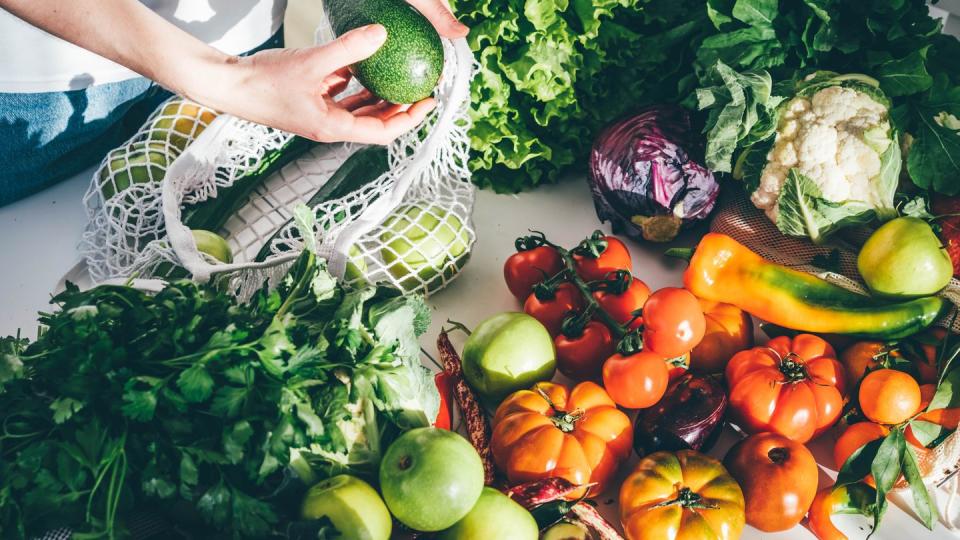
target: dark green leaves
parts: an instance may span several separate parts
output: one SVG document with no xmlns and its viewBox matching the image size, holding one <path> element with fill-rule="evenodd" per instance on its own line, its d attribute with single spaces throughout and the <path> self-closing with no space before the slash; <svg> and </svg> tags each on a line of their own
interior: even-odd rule
<svg viewBox="0 0 960 540">
<path fill-rule="evenodd" d="M 934 110 L 916 110 L 915 117 L 917 122 L 914 141 L 907 156 L 907 170 L 912 181 L 921 189 L 930 189 L 946 195 L 957 195 L 960 191 L 960 139 L 960 132 L 946 128 L 936 121 Z"/>
<path fill-rule="evenodd" d="M 900 59 L 891 59 L 876 66 L 871 73 L 881 82 L 881 87 L 888 96 L 895 97 L 919 93 L 929 89 L 933 83 L 933 78 L 927 71 L 925 64 L 928 49 L 924 48 L 914 51 Z"/>
<path fill-rule="evenodd" d="M 872 507 L 875 529 L 887 508 L 886 495 L 891 491 L 901 475 L 908 481 L 913 497 L 915 510 L 927 528 L 932 528 L 938 518 L 934 501 L 926 487 L 921 476 L 914 451 L 907 443 L 904 434 L 904 426 L 897 426 L 886 437 L 872 441 L 855 451 L 842 467 L 836 482 L 838 486 L 855 484 L 871 473 L 876 484 L 876 501 Z M 921 423 L 914 421 L 914 435 L 924 428 Z"/>
<path fill-rule="evenodd" d="M 198 363 L 181 372 L 177 380 L 177 385 L 188 402 L 198 403 L 204 401 L 209 398 L 212 393 L 214 385 L 214 381 L 203 364 Z"/>
<path fill-rule="evenodd" d="M 734 18 L 752 26 L 772 26 L 774 20 L 778 14 L 779 0 L 737 0 L 733 7 L 732 14 Z"/>
</svg>

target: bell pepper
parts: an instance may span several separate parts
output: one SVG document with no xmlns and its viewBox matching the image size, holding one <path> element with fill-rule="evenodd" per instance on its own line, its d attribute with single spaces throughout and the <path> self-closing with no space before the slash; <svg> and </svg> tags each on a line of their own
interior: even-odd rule
<svg viewBox="0 0 960 540">
<path fill-rule="evenodd" d="M 765 321 L 791 329 L 817 333 L 848 334 L 887 340 L 909 336 L 931 325 L 946 309 L 947 303 L 940 297 L 925 297 L 897 303 L 888 303 L 851 291 L 810 274 L 768 261 L 727 235 L 711 232 L 703 237 L 690 259 L 690 264 L 684 275 L 684 286 L 700 299 L 732 304 Z M 672 250 L 667 254 L 685 256 L 682 250 Z"/>
<path fill-rule="evenodd" d="M 847 540 L 847 536 L 842 533 L 832 522 L 831 518 L 832 514 L 859 514 L 867 516 L 872 515 L 872 508 L 876 500 L 876 491 L 871 487 L 862 483 L 857 483 L 840 487 L 832 486 L 819 491 L 814 499 L 808 512 L 808 527 L 819 540 Z"/>
</svg>

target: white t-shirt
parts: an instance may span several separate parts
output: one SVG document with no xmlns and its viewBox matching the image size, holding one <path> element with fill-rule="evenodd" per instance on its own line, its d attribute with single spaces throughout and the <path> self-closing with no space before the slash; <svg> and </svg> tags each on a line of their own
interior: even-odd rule
<svg viewBox="0 0 960 540">
<path fill-rule="evenodd" d="M 100 56 L 61 39 L 33 26 L 5 10 L 0 9 L 0 93 L 27 93 L 71 90 L 139 77 L 136 73 Z M 278 31 L 282 23 L 287 0 L 141 0 L 141 2 L 166 19 L 193 35 L 228 54 L 238 54 L 257 47 Z"/>
</svg>

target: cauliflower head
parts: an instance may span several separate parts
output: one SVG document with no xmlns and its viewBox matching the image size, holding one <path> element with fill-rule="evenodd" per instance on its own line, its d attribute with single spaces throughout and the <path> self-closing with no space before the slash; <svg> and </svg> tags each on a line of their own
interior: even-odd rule
<svg viewBox="0 0 960 540">
<path fill-rule="evenodd" d="M 801 82 L 795 95 L 779 107 L 774 137 L 747 150 L 741 158 L 752 203 L 764 212 L 786 234 L 809 237 L 817 241 L 834 229 L 850 222 L 895 215 L 894 197 L 901 164 L 900 147 L 889 117 L 889 100 L 865 77 L 820 72 Z"/>
</svg>

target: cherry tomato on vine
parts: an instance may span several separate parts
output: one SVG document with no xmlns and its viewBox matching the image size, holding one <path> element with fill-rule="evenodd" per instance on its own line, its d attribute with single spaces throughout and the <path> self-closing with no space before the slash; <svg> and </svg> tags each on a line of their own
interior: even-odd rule
<svg viewBox="0 0 960 540">
<path fill-rule="evenodd" d="M 618 353 L 609 357 L 603 365 L 602 373 L 604 386 L 611 398 L 619 405 L 626 408 L 636 409 L 649 407 L 655 404 L 663 397 L 669 382 L 668 364 L 664 357 L 652 351 L 643 350 L 627 356 Z"/>
<path fill-rule="evenodd" d="M 557 250 L 550 246 L 542 245 L 531 249 L 519 251 L 508 257 L 504 264 L 503 272 L 508 289 L 518 300 L 523 301 L 531 294 L 534 286 L 539 283 L 563 270 L 564 266 L 563 260 Z"/>
<path fill-rule="evenodd" d="M 529 295 L 524 305 L 524 311 L 544 325 L 552 337 L 556 337 L 561 331 L 563 320 L 572 312 L 579 311 L 583 306 L 583 300 L 580 292 L 574 284 L 565 281 L 556 286 L 552 292 L 552 296 L 548 297 L 546 292 L 542 293 L 543 299 L 535 292 Z"/>
<path fill-rule="evenodd" d="M 706 321 L 699 302 L 695 296 L 685 289 L 668 287 L 654 292 L 648 299 L 643 307 L 644 329 L 642 334 L 644 347 L 668 358 L 681 356 L 691 351 L 703 338 L 706 327 Z"/>
<path fill-rule="evenodd" d="M 618 270 L 630 270 L 632 266 L 631 256 L 625 244 L 616 237 L 597 232 L 589 239 L 584 240 L 578 247 L 573 250 L 573 257 L 576 264 L 576 271 L 585 281 L 596 281 L 605 279 L 607 275 Z"/>
<path fill-rule="evenodd" d="M 591 380 L 600 378 L 604 361 L 615 352 L 615 345 L 612 333 L 606 325 L 597 321 L 590 321 L 584 327 L 581 333 L 576 336 L 568 336 L 561 333 L 555 339 L 557 368 L 562 373 L 573 380 Z"/>
<path fill-rule="evenodd" d="M 618 323 L 624 325 L 630 322 L 630 328 L 635 329 L 642 325 L 642 318 L 633 316 L 635 312 L 643 307 L 650 294 L 650 289 L 642 280 L 627 277 L 631 280 L 624 290 L 616 290 L 624 285 L 615 284 L 593 292 L 592 296 L 609 315 Z"/>
</svg>

